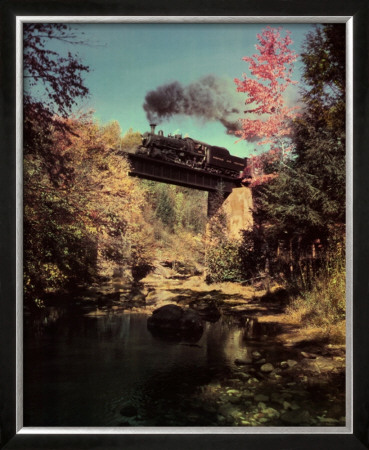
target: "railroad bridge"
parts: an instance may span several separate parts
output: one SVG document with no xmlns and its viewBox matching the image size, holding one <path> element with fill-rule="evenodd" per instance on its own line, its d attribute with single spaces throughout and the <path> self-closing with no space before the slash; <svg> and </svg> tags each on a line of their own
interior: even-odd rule
<svg viewBox="0 0 369 450">
<path fill-rule="evenodd" d="M 202 190 L 208 191 L 208 217 L 212 217 L 216 212 L 219 207 L 219 194 L 222 193 L 224 207 L 226 208 L 229 216 L 229 226 L 231 233 L 237 237 L 241 229 L 249 228 L 252 224 L 252 198 L 250 189 L 241 185 L 241 181 L 233 178 L 196 169 L 184 165 L 180 165 L 161 160 L 149 158 L 145 156 L 132 153 L 127 153 L 131 168 L 129 174 L 140 178 Z"/>
<path fill-rule="evenodd" d="M 219 192 L 223 195 L 225 200 L 233 189 L 241 186 L 240 180 L 236 180 L 222 175 L 209 173 L 203 170 L 195 169 L 189 166 L 176 164 L 161 160 L 149 158 L 145 156 L 131 153 L 128 153 L 128 158 L 131 166 L 130 175 L 142 178 L 185 187 L 208 191 L 208 216 L 212 216 L 215 212 L 213 206 L 215 203 L 214 199 L 219 197 Z"/>
</svg>

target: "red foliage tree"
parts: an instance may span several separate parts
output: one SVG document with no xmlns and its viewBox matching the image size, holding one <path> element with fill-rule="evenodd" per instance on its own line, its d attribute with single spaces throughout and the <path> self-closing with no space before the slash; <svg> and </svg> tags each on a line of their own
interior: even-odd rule
<svg viewBox="0 0 369 450">
<path fill-rule="evenodd" d="M 291 79 L 293 68 L 293 62 L 299 57 L 289 46 L 293 43 L 287 30 L 283 38 L 280 28 L 273 28 L 268 26 L 257 36 L 259 44 L 255 45 L 258 52 L 250 57 L 244 57 L 243 60 L 249 63 L 250 76 L 244 73 L 242 79 L 235 79 L 238 92 L 243 92 L 248 94 L 245 104 L 251 106 L 244 113 L 254 116 L 240 119 L 242 129 L 235 133 L 243 140 L 258 140 L 258 145 L 270 144 L 268 161 L 283 161 L 287 153 L 291 151 L 292 145 L 289 137 L 291 133 L 291 121 L 296 115 L 296 107 L 288 107 L 283 94 L 289 85 L 297 83 Z M 263 182 L 272 177 L 261 173 L 253 173 L 254 181 L 258 183 L 258 177 L 263 177 Z M 262 161 L 259 157 L 253 156 L 254 166 L 259 166 Z"/>
</svg>

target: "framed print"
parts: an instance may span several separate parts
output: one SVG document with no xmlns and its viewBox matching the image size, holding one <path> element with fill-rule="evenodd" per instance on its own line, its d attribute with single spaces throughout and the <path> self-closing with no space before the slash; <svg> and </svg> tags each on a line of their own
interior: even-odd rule
<svg viewBox="0 0 369 450">
<path fill-rule="evenodd" d="M 218 5 L 118 4 L 114 2 L 9 2 L 1 5 L 2 156 L 1 364 L 1 448 L 139 448 L 171 446 L 218 448 L 322 448 L 363 449 L 369 447 L 368 291 L 367 196 L 368 2 L 289 4 L 278 2 Z"/>
</svg>

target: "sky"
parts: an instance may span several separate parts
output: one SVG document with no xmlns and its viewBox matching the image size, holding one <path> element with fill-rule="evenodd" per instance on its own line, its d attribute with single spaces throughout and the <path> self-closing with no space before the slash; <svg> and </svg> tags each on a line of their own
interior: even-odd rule
<svg viewBox="0 0 369 450">
<path fill-rule="evenodd" d="M 179 82 L 181 86 L 196 86 L 201 79 L 209 76 L 213 79 L 222 81 L 219 87 L 224 86 L 224 102 L 237 103 L 237 109 L 241 112 L 232 114 L 236 120 L 243 117 L 245 94 L 236 92 L 235 78 L 242 78 L 242 73 L 247 72 L 248 64 L 241 58 L 256 53 L 257 35 L 268 25 L 290 31 L 293 42 L 291 47 L 299 55 L 306 33 L 313 29 L 313 24 L 205 24 L 112 23 L 90 24 L 73 24 L 73 28 L 81 34 L 85 45 L 68 45 L 53 42 L 53 48 L 61 53 L 68 51 L 79 56 L 82 63 L 90 67 L 90 72 L 84 75 L 85 84 L 90 90 L 89 98 L 79 102 L 80 109 L 93 109 L 98 120 L 102 125 L 114 120 L 120 124 L 123 134 L 131 128 L 142 133 L 149 130 L 149 120 L 143 107 L 147 93 L 169 83 Z M 176 132 L 210 144 L 228 148 L 231 153 L 238 156 L 247 156 L 257 148 L 256 144 L 243 141 L 236 143 L 237 137 L 227 134 L 225 127 L 217 120 L 208 120 L 180 115 L 173 115 L 170 119 L 162 121 L 157 128 L 163 130 L 165 135 Z M 298 97 L 298 87 L 288 90 L 287 101 L 292 104 Z M 295 81 L 301 81 L 301 63 L 297 59 L 293 77 Z"/>
</svg>

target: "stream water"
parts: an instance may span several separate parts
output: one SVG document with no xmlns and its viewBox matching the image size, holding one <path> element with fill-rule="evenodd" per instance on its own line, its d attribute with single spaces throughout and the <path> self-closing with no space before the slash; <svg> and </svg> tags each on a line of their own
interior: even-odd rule
<svg viewBox="0 0 369 450">
<path fill-rule="evenodd" d="M 241 326 L 222 319 L 214 323 L 205 322 L 204 332 L 198 341 L 173 341 L 153 336 L 147 328 L 147 315 L 130 313 L 92 317 L 51 308 L 42 318 L 26 320 L 24 354 L 24 426 L 106 426 L 129 425 L 189 425 L 188 416 L 196 407 L 196 397 L 201 387 L 227 376 L 235 369 L 235 359 L 243 359 L 260 344 L 252 340 L 252 326 Z M 199 425 L 213 423 L 215 419 L 210 412 L 198 418 Z"/>
<path fill-rule="evenodd" d="M 278 331 L 273 324 L 259 323 L 256 319 L 244 317 L 241 323 L 235 316 L 223 315 L 215 322 L 205 321 L 203 333 L 195 337 L 155 336 L 147 328 L 148 314 L 127 312 L 94 315 L 93 310 L 86 311 L 78 307 L 70 308 L 48 307 L 38 316 L 26 316 L 24 326 L 24 426 L 108 426 L 227 426 L 244 425 L 248 426 L 315 425 L 340 425 L 345 424 L 344 373 L 330 367 L 323 373 L 319 372 L 326 360 L 309 360 L 302 361 L 299 352 L 276 343 L 274 337 Z"/>
</svg>

